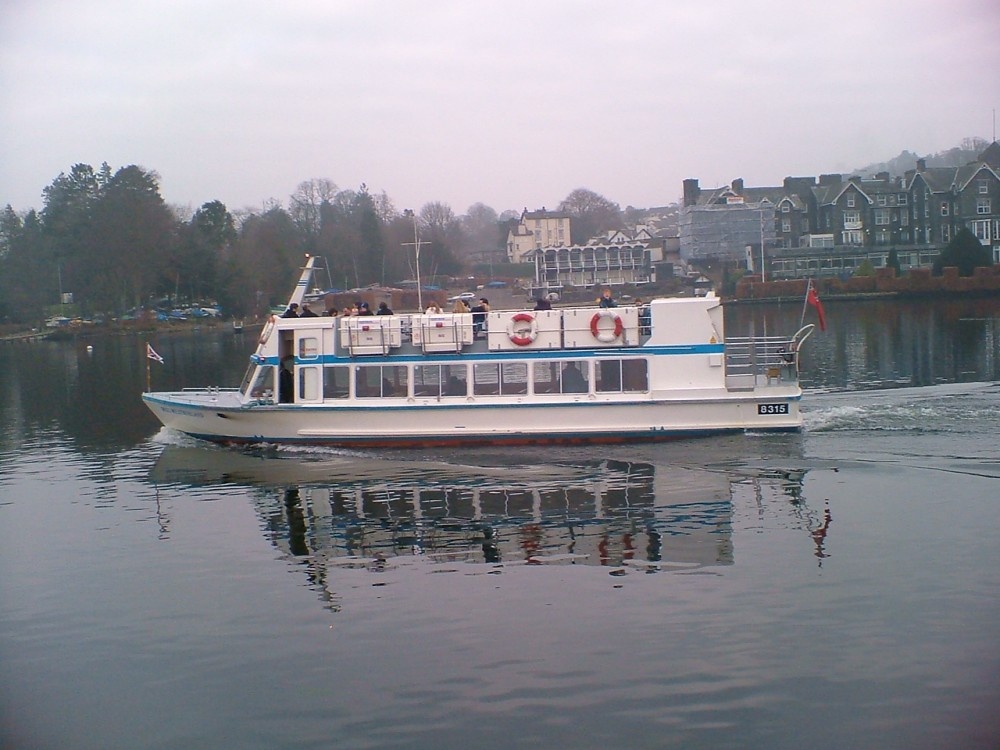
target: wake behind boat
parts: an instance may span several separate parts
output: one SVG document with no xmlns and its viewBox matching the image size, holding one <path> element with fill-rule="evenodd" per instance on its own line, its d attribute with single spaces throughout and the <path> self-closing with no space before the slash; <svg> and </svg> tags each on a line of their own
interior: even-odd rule
<svg viewBox="0 0 1000 750">
<path fill-rule="evenodd" d="M 488 444 L 600 443 L 646 441 L 738 431 L 785 431 L 801 429 L 798 354 L 814 326 L 806 325 L 792 336 L 725 338 L 721 300 L 709 297 L 653 299 L 647 306 L 493 311 L 485 313 L 421 313 L 350 317 L 270 318 L 265 324 L 242 385 L 237 389 L 209 388 L 143 394 L 143 400 L 164 425 L 200 439 L 233 444 L 311 444 L 350 447 L 416 447 Z M 310 256 L 289 303 L 301 304 L 317 259 Z"/>
</svg>

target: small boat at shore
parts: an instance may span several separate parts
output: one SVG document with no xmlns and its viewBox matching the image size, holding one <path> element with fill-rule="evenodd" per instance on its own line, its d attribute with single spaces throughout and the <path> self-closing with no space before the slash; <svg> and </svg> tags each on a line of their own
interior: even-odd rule
<svg viewBox="0 0 1000 750">
<path fill-rule="evenodd" d="M 798 356 L 814 326 L 808 324 L 789 336 L 725 338 L 722 302 L 712 294 L 703 297 L 655 299 L 643 306 L 565 307 L 548 310 L 493 310 L 483 313 L 412 313 L 372 316 L 283 318 L 272 315 L 264 325 L 241 387 L 143 393 L 144 402 L 165 426 L 198 438 L 225 444 L 309 444 L 345 447 L 387 447 L 607 443 L 650 441 L 740 431 L 793 431 L 801 429 Z M 310 256 L 289 303 L 301 303 L 316 261 Z"/>
</svg>

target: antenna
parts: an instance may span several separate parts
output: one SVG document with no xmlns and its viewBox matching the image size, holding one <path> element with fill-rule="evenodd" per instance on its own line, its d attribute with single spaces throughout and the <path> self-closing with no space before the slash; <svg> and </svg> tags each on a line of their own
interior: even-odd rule
<svg viewBox="0 0 1000 750">
<path fill-rule="evenodd" d="M 422 245 L 430 244 L 429 242 L 420 240 L 419 237 L 417 215 L 411 210 L 407 209 L 403 215 L 409 214 L 413 218 L 414 232 L 414 243 L 401 243 L 402 246 L 413 246 L 415 249 L 416 273 L 418 304 L 418 311 L 422 313 L 424 310 L 422 303 L 422 292 L 420 276 L 420 250 Z"/>
</svg>

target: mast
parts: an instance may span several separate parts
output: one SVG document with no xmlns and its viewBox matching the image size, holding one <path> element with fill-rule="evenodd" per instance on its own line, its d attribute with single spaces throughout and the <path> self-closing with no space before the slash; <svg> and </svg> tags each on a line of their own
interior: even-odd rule
<svg viewBox="0 0 1000 750">
<path fill-rule="evenodd" d="M 314 268 L 316 257 L 307 255 L 306 265 L 302 268 L 302 272 L 300 277 L 286 306 L 290 306 L 293 303 L 300 305 L 308 289 Z"/>
</svg>

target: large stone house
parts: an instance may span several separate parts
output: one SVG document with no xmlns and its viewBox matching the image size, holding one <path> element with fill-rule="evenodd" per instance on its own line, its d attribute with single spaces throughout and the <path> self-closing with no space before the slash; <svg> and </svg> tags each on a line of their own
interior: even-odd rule
<svg viewBox="0 0 1000 750">
<path fill-rule="evenodd" d="M 684 204 L 679 215 L 680 253 L 684 261 L 715 260 L 747 264 L 749 269 L 760 272 L 759 262 L 763 254 L 765 271 L 776 278 L 848 274 L 866 260 L 876 267 L 885 266 L 891 250 L 895 249 L 902 268 L 930 266 L 959 229 L 967 227 L 993 252 L 994 262 L 1000 262 L 1000 145 L 995 141 L 972 163 L 962 167 L 928 168 L 923 160 L 903 176 L 894 178 L 885 172 L 866 178 L 836 174 L 786 178 L 780 187 L 746 188 L 739 179 L 727 187 L 702 191 L 697 180 L 684 180 Z"/>
<path fill-rule="evenodd" d="M 560 247 L 570 245 L 570 232 L 571 218 L 568 213 L 547 211 L 544 207 L 540 210 L 529 212 L 526 208 L 522 213 L 520 219 L 510 227 L 507 240 L 507 259 L 512 263 L 526 263 L 528 254 L 535 250 L 546 247 Z"/>
</svg>

